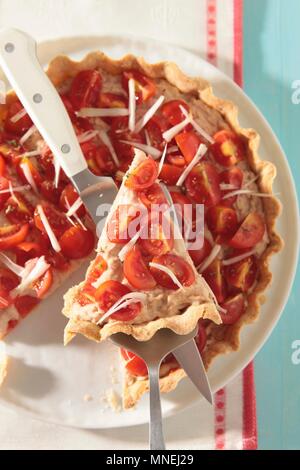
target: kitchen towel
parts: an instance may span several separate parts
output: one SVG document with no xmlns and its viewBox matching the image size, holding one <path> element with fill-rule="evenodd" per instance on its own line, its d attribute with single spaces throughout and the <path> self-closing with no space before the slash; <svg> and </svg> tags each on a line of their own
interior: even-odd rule
<svg viewBox="0 0 300 470">
<path fill-rule="evenodd" d="M 146 0 L 142 2 L 137 0 L 53 0 L 47 2 L 40 0 L 0 0 L 0 28 L 13 26 L 27 31 L 39 40 L 58 37 L 103 34 L 133 34 L 137 36 L 151 37 L 178 45 L 196 53 L 219 68 L 242 86 L 242 43 L 243 39 L 242 26 L 242 0 Z M 252 363 L 243 372 L 215 395 L 215 405 L 213 410 L 204 402 L 165 421 L 166 440 L 170 449 L 255 449 L 257 445 L 255 390 Z M 130 428 L 94 431 L 74 429 L 38 421 L 1 407 L 0 412 L 0 449 L 134 449 L 147 448 L 147 426 L 139 426 Z"/>
</svg>

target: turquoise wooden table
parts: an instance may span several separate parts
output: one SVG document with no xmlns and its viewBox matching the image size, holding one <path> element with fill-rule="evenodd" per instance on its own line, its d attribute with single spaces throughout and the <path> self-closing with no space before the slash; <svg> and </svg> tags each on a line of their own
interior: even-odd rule
<svg viewBox="0 0 300 470">
<path fill-rule="evenodd" d="M 295 179 L 299 198 L 300 180 L 300 93 L 292 87 L 300 87 L 300 30 L 299 26 L 300 0 L 244 0 L 244 86 L 246 92 L 258 106 L 270 123 L 284 148 Z M 286 308 L 278 325 L 270 338 L 255 360 L 257 392 L 259 443 L 259 449 L 300 449 L 300 353 L 297 357 L 294 347 L 300 347 L 300 274 L 299 270 Z"/>
</svg>

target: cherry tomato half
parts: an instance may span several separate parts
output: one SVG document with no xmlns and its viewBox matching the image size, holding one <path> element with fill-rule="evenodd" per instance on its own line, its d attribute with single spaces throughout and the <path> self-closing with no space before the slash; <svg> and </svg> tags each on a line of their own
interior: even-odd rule
<svg viewBox="0 0 300 470">
<path fill-rule="evenodd" d="M 13 225 L 5 226 L 0 227 L 0 249 L 8 249 L 13 247 L 22 242 L 26 237 L 28 233 L 29 229 L 29 225 L 27 224 L 22 225 L 18 224 Z"/>
<path fill-rule="evenodd" d="M 186 287 L 190 286 L 194 283 L 195 279 L 195 275 L 193 270 L 191 266 L 181 257 L 177 255 L 171 254 L 165 254 L 160 256 L 153 258 L 153 263 L 159 264 L 171 270 L 176 277 L 182 285 Z M 172 279 L 168 274 L 157 268 L 151 267 L 151 271 L 158 284 L 165 288 L 170 289 L 176 290 L 179 288 L 177 284 L 174 283 Z"/>
<path fill-rule="evenodd" d="M 139 377 L 146 377 L 148 374 L 148 370 L 146 364 L 140 357 L 129 351 L 122 348 L 121 349 L 121 354 L 126 364 L 125 366 L 129 373 L 134 376 Z"/>
<path fill-rule="evenodd" d="M 128 85 L 129 79 L 133 79 L 135 84 L 135 94 L 137 102 L 144 102 L 148 100 L 155 95 L 156 91 L 156 86 L 153 80 L 149 78 L 143 74 L 135 70 L 129 70 L 123 72 L 122 80 L 122 84 L 124 91 L 128 93 Z"/>
<path fill-rule="evenodd" d="M 123 265 L 123 269 L 124 275 L 129 283 L 135 288 L 141 290 L 152 290 L 156 286 L 156 282 L 145 262 L 142 256 L 141 252 L 137 246 L 136 246 L 126 254 Z"/>
<path fill-rule="evenodd" d="M 155 183 L 148 188 L 142 191 L 138 192 L 138 195 L 139 199 L 147 208 L 151 209 L 152 204 L 153 205 L 160 205 L 167 204 L 167 201 L 163 191 L 158 183 Z"/>
<path fill-rule="evenodd" d="M 189 113 L 189 107 L 187 103 L 185 101 L 181 100 L 173 100 L 166 102 L 161 108 L 161 112 L 164 118 L 173 126 L 177 125 L 185 119 L 185 116 L 181 110 L 180 107 L 181 106 L 187 110 Z"/>
<path fill-rule="evenodd" d="M 75 111 L 80 109 L 84 107 L 96 107 L 98 103 L 99 95 L 102 83 L 102 78 L 100 73 L 96 70 L 83 70 L 77 74 L 74 78 L 72 82 L 70 91 L 69 98 Z"/>
<path fill-rule="evenodd" d="M 59 241 L 63 255 L 70 259 L 78 259 L 83 258 L 89 255 L 93 249 L 95 244 L 95 238 L 93 232 L 89 229 L 84 229 L 80 226 L 76 225 L 71 227 L 64 232 Z"/>
<path fill-rule="evenodd" d="M 245 155 L 246 151 L 245 146 L 241 138 L 231 131 L 227 130 L 218 131 L 214 136 L 215 143 L 210 146 L 210 150 L 214 157 L 217 162 L 221 165 L 226 167 L 230 167 L 234 165 L 243 159 Z"/>
<path fill-rule="evenodd" d="M 22 104 L 18 101 L 14 101 L 16 102 L 11 103 L 8 109 L 8 113 L 4 125 L 4 129 L 8 132 L 13 134 L 20 135 L 24 134 L 33 124 L 28 114 L 26 114 L 15 122 L 11 120 L 14 116 L 24 109 Z"/>
<path fill-rule="evenodd" d="M 146 189 L 153 185 L 158 176 L 158 166 L 156 162 L 151 158 L 147 158 L 147 159 L 141 162 L 129 175 L 125 183 L 126 186 L 133 190 L 138 191 Z"/>
<path fill-rule="evenodd" d="M 221 303 L 225 301 L 226 295 L 226 287 L 222 271 L 221 261 L 216 257 L 214 260 L 206 269 L 202 274 L 208 284 L 211 288 L 215 295 L 218 302 Z"/>
<path fill-rule="evenodd" d="M 243 292 L 247 292 L 253 285 L 256 279 L 258 270 L 257 265 L 256 259 L 254 256 L 250 256 L 240 261 L 225 267 L 224 270 L 224 275 L 227 282 L 230 287 L 233 287 Z"/>
<path fill-rule="evenodd" d="M 194 157 L 201 143 L 202 142 L 200 138 L 195 132 L 191 131 L 187 132 L 183 132 L 177 135 L 175 138 L 176 143 L 185 159 L 186 163 L 190 163 Z"/>
<path fill-rule="evenodd" d="M 207 162 L 201 162 L 193 168 L 186 178 L 185 183 L 187 194 L 194 202 L 201 204 L 205 204 L 206 207 L 210 207 L 219 203 L 221 198 L 221 193 L 219 185 L 219 176 L 215 168 L 211 163 Z"/>
<path fill-rule="evenodd" d="M 245 299 L 243 294 L 238 294 L 229 298 L 223 303 L 221 305 L 222 308 L 226 310 L 226 312 L 220 312 L 221 319 L 224 325 L 230 325 L 235 323 L 241 316 L 244 312 L 246 307 Z"/>
<path fill-rule="evenodd" d="M 228 243 L 232 248 L 242 249 L 251 248 L 261 241 L 264 235 L 265 231 L 265 225 L 262 216 L 258 213 L 254 212 L 248 214 L 240 226 L 235 234 L 232 238 Z"/>
<path fill-rule="evenodd" d="M 106 281 L 98 287 L 95 293 L 95 298 L 99 305 L 101 309 L 105 312 L 109 310 L 120 298 L 132 291 L 126 286 L 118 281 L 110 280 Z M 124 321 L 128 321 L 132 320 L 140 313 L 141 307 L 141 302 L 136 302 L 138 303 L 133 303 L 119 310 L 111 315 L 110 318 L 115 320 Z"/>
</svg>

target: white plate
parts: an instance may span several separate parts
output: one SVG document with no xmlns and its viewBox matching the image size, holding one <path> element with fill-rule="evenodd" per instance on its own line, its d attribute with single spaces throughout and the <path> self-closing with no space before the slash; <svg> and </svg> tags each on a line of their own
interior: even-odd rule
<svg viewBox="0 0 300 470">
<path fill-rule="evenodd" d="M 110 387 L 121 393 L 121 383 L 112 385 L 111 366 L 118 368 L 117 350 L 108 342 L 98 345 L 78 337 L 66 348 L 61 345 L 65 320 L 60 313 L 64 291 L 83 275 L 83 269 L 38 309 L 9 336 L 6 343 L 7 352 L 12 358 L 8 378 L 1 391 L 1 403 L 27 412 L 32 416 L 49 421 L 84 428 L 104 428 L 129 426 L 148 422 L 148 397 L 143 398 L 135 410 L 117 413 L 106 407 L 101 399 Z M 246 127 L 255 127 L 262 137 L 260 152 L 262 158 L 274 162 L 279 172 L 274 191 L 279 192 L 284 209 L 277 228 L 285 240 L 286 247 L 283 252 L 272 259 L 273 283 L 267 294 L 267 300 L 256 323 L 243 329 L 241 347 L 238 352 L 218 358 L 209 370 L 209 378 L 214 392 L 222 387 L 247 365 L 266 340 L 277 322 L 287 300 L 295 272 L 299 240 L 297 224 L 298 217 L 297 200 L 293 181 L 286 158 L 276 138 L 264 118 L 239 87 L 215 68 L 191 53 L 160 42 L 124 37 L 83 37 L 62 39 L 44 43 L 39 48 L 39 55 L 44 65 L 58 53 L 65 53 L 77 59 L 83 57 L 88 51 L 100 49 L 116 59 L 129 52 L 143 56 L 151 62 L 167 59 L 177 62 L 187 74 L 202 76 L 213 83 L 216 95 L 232 100 L 239 105 L 241 124 Z M 175 391 L 163 398 L 164 415 L 169 416 L 197 402 L 200 397 L 188 380 L 184 380 Z M 82 397 L 88 393 L 94 398 L 91 402 L 85 402 Z"/>
</svg>

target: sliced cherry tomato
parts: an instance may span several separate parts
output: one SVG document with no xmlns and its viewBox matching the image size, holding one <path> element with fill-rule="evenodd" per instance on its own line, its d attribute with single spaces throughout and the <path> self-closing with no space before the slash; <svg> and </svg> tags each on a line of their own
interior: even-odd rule
<svg viewBox="0 0 300 470">
<path fill-rule="evenodd" d="M 64 214 L 56 209 L 55 206 L 47 202 L 42 202 L 41 206 L 50 225 L 56 236 L 59 237 L 71 226 L 69 222 Z M 47 233 L 41 219 L 37 209 L 36 209 L 34 213 L 34 222 L 36 227 L 43 233 Z"/>
<path fill-rule="evenodd" d="M 201 162 L 193 168 L 186 178 L 185 183 L 186 188 L 188 196 L 196 203 L 205 204 L 206 207 L 210 207 L 219 203 L 221 198 L 221 193 L 219 185 L 219 176 L 215 168 L 211 163 L 207 162 Z"/>
<path fill-rule="evenodd" d="M 222 204 L 224 205 L 231 206 L 236 202 L 237 196 L 233 196 L 225 199 L 223 199 L 228 193 L 241 189 L 243 181 L 243 173 L 241 169 L 236 166 L 224 171 L 220 174 L 220 181 L 221 183 L 230 185 L 235 189 L 222 190 Z"/>
<path fill-rule="evenodd" d="M 32 158 L 24 157 L 20 158 L 22 159 L 19 158 L 16 167 L 17 172 L 21 180 L 24 184 L 29 184 L 29 182 L 26 176 L 26 172 L 25 168 L 27 168 L 27 170 L 31 175 L 37 187 L 42 182 L 42 178 L 37 167 Z"/>
<path fill-rule="evenodd" d="M 122 80 L 122 84 L 124 91 L 128 93 L 128 82 L 130 78 L 134 79 L 135 85 L 135 94 L 137 102 L 144 102 L 148 100 L 155 95 L 156 91 L 156 86 L 153 80 L 149 78 L 143 74 L 135 70 L 129 70 L 123 72 Z"/>
<path fill-rule="evenodd" d="M 91 171 L 98 175 L 111 175 L 116 169 L 115 164 L 107 147 L 100 145 L 102 146 L 97 145 L 91 141 L 81 143 L 81 148 Z"/>
<path fill-rule="evenodd" d="M 170 153 L 172 154 L 168 154 L 166 158 L 167 162 L 171 164 L 182 168 L 186 166 L 186 161 L 183 155 L 177 153 Z"/>
<path fill-rule="evenodd" d="M 128 106 L 128 100 L 122 95 L 111 93 L 100 93 L 98 104 L 98 107 L 103 108 L 127 108 Z"/>
<path fill-rule="evenodd" d="M 10 222 L 14 224 L 23 223 L 31 223 L 33 220 L 34 208 L 30 202 L 20 193 L 15 192 L 14 196 L 11 196 L 6 202 L 4 208 L 6 217 Z"/>
<path fill-rule="evenodd" d="M 121 349 L 121 354 L 126 363 L 125 366 L 129 373 L 134 376 L 139 377 L 146 377 L 148 374 L 148 370 L 145 362 L 140 357 L 129 351 L 122 348 Z"/>
<path fill-rule="evenodd" d="M 130 188 L 136 191 L 147 189 L 153 185 L 158 176 L 158 166 L 156 162 L 151 158 L 147 158 L 147 159 L 143 161 L 131 172 L 126 180 L 125 185 Z"/>
<path fill-rule="evenodd" d="M 221 165 L 226 167 L 230 167 L 234 165 L 240 161 L 244 158 L 246 153 L 246 149 L 244 144 L 240 137 L 233 132 L 228 130 L 224 130 L 217 132 L 214 136 L 215 143 L 210 146 L 210 150 L 212 153 L 216 161 Z"/>
<path fill-rule="evenodd" d="M 151 212 L 151 214 L 147 216 L 147 220 L 145 223 L 141 223 L 143 229 L 141 233 L 141 237 L 139 240 L 139 245 L 143 254 L 150 257 L 159 256 L 167 253 L 171 251 L 174 245 L 174 241 L 173 230 L 167 219 L 163 218 L 163 214 L 156 212 Z"/>
<path fill-rule="evenodd" d="M 44 179 L 40 185 L 40 191 L 44 199 L 45 199 L 55 205 L 58 205 L 64 186 L 63 182 L 59 182 L 57 188 L 53 179 L 52 180 Z"/>
<path fill-rule="evenodd" d="M 61 194 L 60 198 L 59 205 L 62 210 L 67 212 L 70 206 L 71 207 L 79 197 L 78 193 L 74 187 L 70 182 L 64 189 Z M 86 212 L 85 207 L 83 204 L 77 209 L 76 213 L 79 217 L 83 217 Z"/>
<path fill-rule="evenodd" d="M 91 302 L 92 300 L 93 302 L 93 297 L 96 290 L 96 289 L 93 285 L 93 283 L 99 279 L 101 275 L 105 272 L 108 266 L 106 261 L 104 259 L 100 254 L 98 254 L 93 262 L 93 264 L 91 268 L 88 272 L 88 274 L 87 278 L 84 283 L 82 290 L 84 294 L 88 294 Z"/>
<path fill-rule="evenodd" d="M 26 317 L 39 303 L 40 301 L 41 300 L 36 297 L 35 297 L 28 295 L 18 296 L 14 301 L 14 303 L 15 307 L 22 318 Z"/>
<path fill-rule="evenodd" d="M 136 246 L 128 252 L 125 257 L 123 265 L 123 269 L 124 275 L 129 283 L 135 288 L 141 290 L 152 290 L 156 286 L 156 282 L 145 262 L 142 256 L 141 252 L 137 246 Z"/>
<path fill-rule="evenodd" d="M 209 255 L 211 253 L 212 247 L 209 241 L 205 238 L 204 239 L 202 248 L 195 250 L 189 250 L 189 254 L 194 263 L 195 267 L 199 267 L 199 266 Z"/>
<path fill-rule="evenodd" d="M 164 163 L 160 172 L 159 177 L 164 183 L 170 186 L 174 186 L 177 182 L 183 171 L 183 168 L 173 165 L 168 164 L 166 163 L 165 165 Z"/>
<path fill-rule="evenodd" d="M 196 154 L 197 151 L 201 143 L 202 142 L 200 138 L 195 132 L 191 131 L 187 132 L 183 132 L 177 135 L 175 138 L 176 143 L 185 159 L 186 163 L 190 163 Z"/>
<path fill-rule="evenodd" d="M 185 119 L 185 116 L 181 110 L 180 107 L 181 106 L 187 110 L 189 113 L 189 107 L 187 103 L 185 101 L 181 100 L 171 100 L 164 104 L 161 108 L 161 112 L 165 119 L 173 126 L 177 125 Z"/>
<path fill-rule="evenodd" d="M 4 226 L 0 227 L 0 248 L 2 250 L 11 248 L 22 242 L 26 237 L 28 233 L 29 229 L 29 225 L 27 224 L 22 225 L 18 224 L 14 224 L 16 225 Z"/>
<path fill-rule="evenodd" d="M 99 305 L 101 309 L 105 312 L 109 310 L 120 298 L 132 291 L 129 288 L 123 284 L 114 280 L 110 280 L 106 281 L 98 287 L 95 293 L 95 298 Z M 138 303 L 133 303 L 119 310 L 110 316 L 111 319 L 122 321 L 130 321 L 134 319 L 140 312 L 141 308 L 141 302 L 136 302 Z"/>
<path fill-rule="evenodd" d="M 145 128 L 148 133 L 151 144 L 153 146 L 158 149 L 162 149 L 164 145 L 164 140 L 162 135 L 165 130 L 167 129 L 167 125 L 163 119 L 156 116 L 153 116 L 148 122 L 145 127 Z"/>
<path fill-rule="evenodd" d="M 72 82 L 70 91 L 69 98 L 75 111 L 80 109 L 84 107 L 96 107 L 98 103 L 102 82 L 102 78 L 98 70 L 83 70 L 76 75 Z"/>
<path fill-rule="evenodd" d="M 50 267 L 38 280 L 34 282 L 33 286 L 32 286 L 36 293 L 38 299 L 44 298 L 47 293 L 51 287 L 53 283 L 53 275 L 52 270 Z"/>
<path fill-rule="evenodd" d="M 153 258 L 153 262 L 161 265 L 171 270 L 176 277 L 182 285 L 186 287 L 190 286 L 194 283 L 195 279 L 195 275 L 193 270 L 191 266 L 181 257 L 177 255 L 171 254 L 165 254 L 160 256 Z M 179 288 L 177 284 L 175 284 L 169 275 L 161 270 L 157 268 L 151 267 L 151 271 L 158 284 L 165 288 L 170 289 L 176 290 Z"/>
<path fill-rule="evenodd" d="M 207 213 L 206 219 L 208 227 L 215 236 L 227 237 L 231 237 L 236 231 L 238 227 L 238 222 L 237 215 L 234 209 L 218 205 L 210 208 Z"/>
<path fill-rule="evenodd" d="M 89 255 L 93 249 L 95 245 L 95 239 L 94 235 L 92 231 L 88 229 L 84 230 L 81 226 L 71 226 L 68 230 L 67 229 L 64 233 L 60 238 L 59 241 L 62 251 L 65 256 L 70 259 L 78 259 L 83 258 Z"/>
<path fill-rule="evenodd" d="M 2 210 L 6 201 L 8 200 L 10 196 L 11 196 L 9 190 L 9 180 L 6 178 L 0 175 L 0 210 Z M 4 193 L 1 193 L 1 191 L 8 191 Z"/>
<path fill-rule="evenodd" d="M 236 295 L 231 297 L 227 299 L 226 300 L 225 302 L 221 304 L 221 307 L 226 310 L 226 314 L 225 312 L 220 312 L 221 320 L 222 318 L 222 323 L 225 325 L 230 325 L 235 323 L 241 316 L 244 312 L 246 307 L 245 299 L 243 295 L 244 294 L 238 294 Z"/>
<path fill-rule="evenodd" d="M 158 183 L 154 183 L 153 185 L 146 189 L 138 193 L 139 200 L 148 208 L 151 209 L 151 206 L 156 205 L 160 205 L 167 204 L 167 200 L 164 194 L 164 193 Z"/>
<path fill-rule="evenodd" d="M 109 220 L 109 222 L 107 225 L 107 235 L 109 240 L 114 243 L 127 243 L 134 235 L 139 228 L 141 212 L 139 208 L 129 205 L 120 205 L 112 215 Z"/>
<path fill-rule="evenodd" d="M 50 249 L 45 256 L 46 260 L 52 267 L 61 272 L 64 272 L 69 269 L 70 264 L 67 258 L 60 252 L 56 252 L 52 249 Z"/>
<path fill-rule="evenodd" d="M 60 96 L 67 111 L 70 118 L 73 123 L 76 122 L 77 118 L 72 104 L 69 98 L 65 95 L 60 95 Z"/>
<path fill-rule="evenodd" d="M 122 171 L 126 171 L 126 165 L 133 159 L 134 155 L 134 148 L 131 146 L 122 142 L 122 140 L 144 143 L 143 136 L 139 133 L 131 133 L 128 128 L 128 116 L 120 116 L 112 119 L 111 122 L 111 126 L 110 135 L 113 145 L 121 163 L 120 168 Z M 122 165 L 122 162 L 125 162 L 125 166 Z"/>
<path fill-rule="evenodd" d="M 0 267 L 0 289 L 3 288 L 7 290 L 8 292 L 17 287 L 19 283 L 19 279 L 17 275 L 9 269 Z"/>
<path fill-rule="evenodd" d="M 0 311 L 3 310 L 8 307 L 13 303 L 13 299 L 11 298 L 8 290 L 0 286 Z"/>
<path fill-rule="evenodd" d="M 201 320 L 198 323 L 198 330 L 196 338 L 195 337 L 196 344 L 200 353 L 202 353 L 206 345 L 207 340 L 207 336 L 205 326 Z"/>
<path fill-rule="evenodd" d="M 33 124 L 28 114 L 26 114 L 15 122 L 13 122 L 11 118 L 12 118 L 17 114 L 24 109 L 22 104 L 18 101 L 14 101 L 16 102 L 11 103 L 8 109 L 8 113 L 4 125 L 4 129 L 8 132 L 14 134 L 21 135 L 25 133 Z"/>
<path fill-rule="evenodd" d="M 265 225 L 262 217 L 258 212 L 254 212 L 248 214 L 240 226 L 235 234 L 232 238 L 228 243 L 231 247 L 239 249 L 244 249 L 253 247 L 262 240 L 265 232 Z"/>
<path fill-rule="evenodd" d="M 224 270 L 224 275 L 229 287 L 233 287 L 242 291 L 243 292 L 247 292 L 253 285 L 256 279 L 258 270 L 257 265 L 256 259 L 254 256 L 250 256 L 240 261 L 225 267 Z"/>
<path fill-rule="evenodd" d="M 50 149 L 47 145 L 44 145 L 41 152 L 41 156 L 39 158 L 39 162 L 44 172 L 46 179 L 53 180 L 55 175 L 55 170 L 53 162 L 53 155 Z"/>
<path fill-rule="evenodd" d="M 194 227 L 196 214 L 195 210 L 192 204 L 193 204 L 190 198 L 180 192 L 172 191 L 171 190 L 170 194 L 172 198 L 176 212 L 178 220 L 182 230 L 182 234 L 184 238 L 189 234 L 184 232 L 190 230 Z"/>
<path fill-rule="evenodd" d="M 222 272 L 221 262 L 219 258 L 215 258 L 214 260 L 206 269 L 202 274 L 206 281 L 213 291 L 215 295 L 218 302 L 221 303 L 225 301 L 226 295 L 226 287 Z"/>
<path fill-rule="evenodd" d="M 1 177 L 5 176 L 6 172 L 6 166 L 4 158 L 0 155 L 0 177 Z"/>
<path fill-rule="evenodd" d="M 16 245 L 13 250 L 16 255 L 16 261 L 18 265 L 24 266 L 26 262 L 30 259 L 38 257 L 45 255 L 48 251 L 50 244 L 49 240 L 46 234 L 44 234 L 34 227 L 31 227 L 30 231 L 27 235 L 26 240 Z"/>
</svg>

